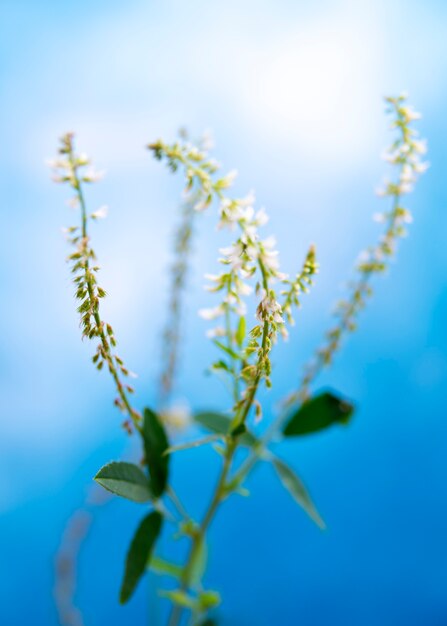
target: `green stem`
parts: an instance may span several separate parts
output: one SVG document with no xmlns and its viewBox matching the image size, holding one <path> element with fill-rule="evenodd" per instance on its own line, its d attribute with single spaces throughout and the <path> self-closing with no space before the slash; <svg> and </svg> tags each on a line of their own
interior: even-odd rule
<svg viewBox="0 0 447 626">
<path fill-rule="evenodd" d="M 89 264 L 88 255 L 84 255 L 84 274 L 88 292 L 89 298 L 93 305 L 93 315 L 97 331 L 110 372 L 114 380 L 120 398 L 130 418 L 134 424 L 137 430 L 141 431 L 141 427 L 139 423 L 139 415 L 132 407 L 119 376 L 117 369 L 114 363 L 108 338 L 104 330 L 104 326 L 100 318 L 96 296 L 94 290 Z M 83 248 L 86 249 L 88 237 L 87 226 L 87 214 L 86 205 L 81 185 L 77 172 L 77 168 L 72 150 L 69 154 L 69 158 L 71 162 L 74 176 L 75 184 L 74 186 L 80 203 L 82 220 L 82 230 Z"/>
<path fill-rule="evenodd" d="M 190 587 L 192 574 L 195 560 L 203 542 L 207 531 L 216 513 L 221 502 L 226 496 L 226 484 L 232 462 L 237 446 L 237 440 L 230 438 L 228 441 L 225 453 L 223 466 L 212 498 L 204 517 L 198 529 L 193 538 L 191 548 L 185 565 L 183 569 L 183 573 L 181 581 L 181 587 L 183 591 L 187 591 Z M 168 626 L 178 626 L 180 622 L 183 612 L 183 608 L 177 605 L 173 607 L 169 620 Z"/>
</svg>

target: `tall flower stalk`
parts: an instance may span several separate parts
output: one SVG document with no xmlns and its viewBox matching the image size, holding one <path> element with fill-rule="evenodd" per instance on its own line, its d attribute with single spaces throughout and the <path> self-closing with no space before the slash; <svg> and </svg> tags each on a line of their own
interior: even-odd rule
<svg viewBox="0 0 447 626">
<path fill-rule="evenodd" d="M 325 336 L 323 344 L 305 367 L 300 386 L 288 396 L 285 409 L 260 436 L 255 429 L 264 412 L 257 395 L 262 386 L 271 387 L 271 360 L 274 346 L 280 337 L 287 338 L 288 328 L 294 324 L 294 310 L 301 305 L 302 294 L 307 293 L 318 271 L 315 246 L 311 245 L 305 255 L 303 265 L 294 278 L 290 278 L 280 270 L 275 238 L 262 234 L 268 218 L 264 209 L 255 209 L 255 194 L 235 198 L 231 191 L 236 172 L 221 175 L 219 166 L 203 145 L 197 146 L 185 140 L 169 144 L 159 140 L 149 146 L 155 157 L 166 162 L 171 171 L 183 173 L 187 197 L 176 239 L 176 259 L 173 269 L 168 323 L 164 336 L 165 345 L 161 407 L 168 404 L 176 372 L 181 311 L 181 295 L 184 289 L 191 244 L 192 225 L 198 213 L 217 208 L 217 227 L 232 234 L 231 244 L 219 250 L 220 273 L 207 275 L 207 288 L 218 300 L 213 306 L 199 311 L 202 318 L 215 323 L 206 332 L 219 353 L 211 368 L 228 379 L 231 396 L 226 412 L 200 412 L 192 414 L 195 423 L 209 433 L 203 437 L 171 446 L 162 415 L 146 407 L 140 415 L 129 402 L 133 389 L 126 382 L 129 372 L 115 352 L 116 343 L 113 331 L 100 317 L 100 300 L 106 293 L 97 283 L 97 267 L 87 228 L 90 222 L 104 214 L 102 210 L 88 215 L 81 186 L 96 179 L 95 172 L 83 169 L 89 165 L 87 157 L 75 155 L 71 133 L 62 138 L 59 157 L 53 164 L 58 182 L 67 182 L 75 193 L 72 203 L 80 208 L 80 224 L 69 229 L 69 240 L 75 249 L 69 258 L 74 276 L 83 336 L 99 341 L 93 361 L 99 369 L 107 365 L 119 394 L 115 402 L 128 417 L 127 428 L 133 428 L 141 438 L 144 457 L 142 464 L 112 462 L 102 467 L 94 479 L 110 492 L 150 507 L 136 531 L 129 549 L 120 595 L 121 602 L 127 602 L 147 568 L 175 579 L 174 587 L 159 592 L 173 604 L 167 626 L 179 626 L 187 609 L 193 625 L 200 626 L 216 624 L 209 616 L 220 601 L 220 594 L 203 586 L 208 531 L 223 502 L 232 494 L 244 492 L 243 483 L 259 461 L 268 462 L 281 483 L 314 522 L 324 528 L 324 523 L 305 486 L 293 469 L 277 456 L 273 443 L 314 433 L 336 424 L 346 424 L 352 416 L 354 406 L 343 397 L 333 392 L 312 393 L 312 386 L 321 370 L 331 364 L 345 335 L 355 329 L 358 315 L 370 296 L 372 278 L 386 269 L 411 215 L 402 200 L 428 165 L 420 160 L 427 148 L 410 125 L 420 117 L 406 103 L 405 96 L 387 99 L 397 136 L 385 156 L 396 172 L 393 182 L 387 182 L 381 193 L 391 199 L 391 207 L 376 218 L 386 225 L 380 239 L 360 256 L 346 296 L 337 306 L 334 324 Z M 197 521 L 190 516 L 174 490 L 170 477 L 171 458 L 182 450 L 212 444 L 221 457 L 220 473 L 202 519 Z M 183 564 L 169 562 L 160 555 L 157 540 L 165 523 L 174 525 L 174 533 L 190 542 L 188 554 Z M 245 449 L 245 457 L 240 464 L 235 453 Z"/>
<path fill-rule="evenodd" d="M 318 349 L 313 358 L 306 366 L 299 390 L 290 396 L 290 401 L 304 401 L 310 396 L 310 387 L 322 369 L 331 364 L 335 354 L 339 349 L 344 335 L 356 330 L 358 313 L 366 306 L 366 301 L 372 294 L 371 279 L 387 270 L 391 258 L 395 255 L 398 240 L 406 235 L 406 224 L 411 223 L 413 219 L 410 211 L 403 206 L 404 197 L 412 191 L 419 175 L 425 172 L 429 164 L 421 160 L 427 151 L 426 142 L 418 138 L 418 133 L 412 128 L 411 123 L 420 118 L 419 114 L 406 104 L 406 95 L 386 98 L 388 112 L 393 116 L 392 127 L 398 133 L 396 138 L 384 154 L 384 159 L 392 165 L 395 172 L 394 180 L 386 181 L 377 194 L 391 200 L 391 208 L 375 215 L 373 219 L 385 225 L 384 230 L 375 244 L 362 252 L 356 265 L 354 277 L 350 283 L 347 296 L 338 302 L 335 313 L 335 325 L 327 332 L 323 345 Z"/>
<path fill-rule="evenodd" d="M 182 206 L 181 220 L 175 233 L 174 250 L 174 260 L 171 267 L 171 282 L 169 296 L 167 318 L 162 338 L 162 368 L 159 386 L 160 406 L 165 407 L 170 402 L 178 370 L 180 339 L 183 308 L 183 297 L 186 286 L 191 249 L 195 211 L 194 206 L 197 201 L 197 195 L 188 194 Z"/>
<path fill-rule="evenodd" d="M 134 393 L 134 388 L 125 380 L 130 376 L 134 376 L 125 366 L 122 359 L 115 353 L 116 341 L 112 326 L 101 319 L 100 310 L 100 300 L 106 296 L 105 290 L 98 285 L 97 276 L 100 268 L 96 263 L 96 255 L 91 245 L 88 229 L 91 222 L 106 216 L 108 208 L 102 207 L 88 215 L 82 185 L 96 182 L 102 178 L 102 173 L 96 171 L 91 167 L 89 158 L 85 154 L 77 155 L 74 150 L 73 133 L 67 133 L 61 139 L 58 158 L 48 163 L 54 170 L 53 181 L 60 183 L 68 183 L 73 191 L 73 195 L 69 202 L 72 207 L 80 209 L 80 224 L 66 228 L 68 240 L 75 250 L 69 255 L 68 260 L 72 266 L 71 270 L 75 287 L 75 297 L 80 303 L 78 307 L 83 338 L 100 341 L 92 360 L 99 371 L 106 365 L 114 381 L 117 392 L 115 403 L 128 417 L 124 425 L 127 430 L 131 430 L 131 424 L 140 429 L 141 415 L 131 406 L 130 395 Z"/>
</svg>

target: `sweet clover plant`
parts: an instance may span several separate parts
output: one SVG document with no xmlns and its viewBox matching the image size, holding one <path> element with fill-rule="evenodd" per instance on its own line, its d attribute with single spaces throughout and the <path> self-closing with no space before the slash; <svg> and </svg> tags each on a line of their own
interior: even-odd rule
<svg viewBox="0 0 447 626">
<path fill-rule="evenodd" d="M 102 317 L 101 301 L 107 294 L 98 281 L 99 268 L 89 233 L 90 223 L 106 216 L 106 207 L 90 212 L 87 208 L 84 189 L 102 176 L 92 168 L 88 157 L 75 151 L 73 133 L 61 138 L 58 158 L 52 162 L 55 182 L 67 183 L 72 192 L 70 204 L 79 210 L 79 222 L 66 230 L 72 251 L 69 256 L 83 337 L 95 343 L 92 361 L 98 370 L 109 370 L 116 390 L 115 405 L 124 415 L 124 429 L 141 440 L 142 462 L 113 461 L 98 470 L 94 480 L 112 494 L 134 501 L 142 510 L 142 519 L 130 543 L 120 593 L 121 603 L 129 601 L 143 575 L 149 570 L 174 578 L 173 587 L 158 590 L 172 604 L 167 626 L 189 623 L 202 626 L 216 624 L 212 610 L 222 602 L 218 592 L 204 587 L 207 533 L 222 504 L 234 494 L 246 492 L 245 482 L 257 463 L 270 463 L 281 483 L 307 515 L 322 529 L 325 525 L 303 482 L 279 454 L 281 440 L 301 437 L 336 425 L 349 423 L 355 407 L 338 392 L 326 390 L 314 393 L 312 388 L 320 371 L 331 363 L 345 336 L 356 328 L 358 316 L 372 292 L 372 278 L 385 271 L 412 216 L 403 201 L 428 164 L 421 160 L 427 148 L 411 125 L 419 117 L 402 96 L 386 99 L 396 137 L 383 157 L 392 165 L 393 177 L 379 192 L 388 199 L 389 206 L 375 218 L 384 225 L 378 241 L 359 256 L 345 297 L 337 304 L 333 324 L 304 370 L 303 375 L 282 403 L 282 412 L 264 428 L 257 427 L 266 412 L 257 396 L 261 387 L 271 387 L 271 364 L 276 342 L 286 340 L 304 295 L 310 290 L 319 268 L 315 248 L 312 244 L 304 255 L 303 265 L 292 278 L 281 271 L 275 239 L 264 232 L 268 219 L 265 209 L 256 209 L 253 193 L 239 199 L 230 192 L 236 172 L 221 174 L 219 164 L 210 156 L 207 141 L 192 144 L 184 134 L 173 145 L 159 140 L 147 146 L 155 158 L 184 180 L 186 192 L 175 240 L 175 260 L 172 267 L 168 318 L 163 336 L 163 366 L 158 407 L 137 408 L 130 379 L 134 376 L 117 352 L 117 343 L 112 326 Z M 190 260 L 195 222 L 203 211 L 218 211 L 218 228 L 228 232 L 229 244 L 219 251 L 220 273 L 206 275 L 211 307 L 198 311 L 209 326 L 206 334 L 215 345 L 217 357 L 210 370 L 227 380 L 231 398 L 225 410 L 187 414 L 171 405 L 172 390 L 177 372 L 184 289 Z M 171 483 L 171 466 L 183 449 L 211 445 L 220 458 L 220 474 L 202 519 L 196 520 L 189 515 Z M 171 562 L 164 559 L 158 540 L 165 525 L 173 535 L 188 539 L 190 546 L 185 562 Z M 181 425 L 186 433 L 190 421 L 204 432 L 198 439 L 171 443 L 170 432 Z"/>
</svg>

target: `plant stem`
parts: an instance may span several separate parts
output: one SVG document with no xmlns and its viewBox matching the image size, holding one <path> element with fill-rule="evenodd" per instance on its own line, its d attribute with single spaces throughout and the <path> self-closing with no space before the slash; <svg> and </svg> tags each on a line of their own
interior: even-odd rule
<svg viewBox="0 0 447 626">
<path fill-rule="evenodd" d="M 191 547 L 183 572 L 181 583 L 182 590 L 187 591 L 190 585 L 192 573 L 196 557 L 204 540 L 207 531 L 217 511 L 220 504 L 226 496 L 226 484 L 232 462 L 237 446 L 237 440 L 233 438 L 229 438 L 225 452 L 223 466 L 213 495 L 199 528 L 193 538 Z M 173 607 L 167 626 L 179 626 L 183 612 L 183 608 L 177 605 Z"/>
<path fill-rule="evenodd" d="M 104 330 L 104 325 L 100 318 L 96 296 L 94 292 L 94 285 L 90 268 L 88 255 L 84 254 L 84 275 L 90 301 L 94 303 L 93 312 L 97 333 L 102 345 L 104 355 L 111 374 L 114 380 L 120 398 L 129 416 L 137 430 L 141 431 L 141 427 L 139 423 L 139 415 L 132 407 L 119 376 L 113 358 L 108 338 Z M 77 167 L 73 151 L 71 150 L 68 155 L 72 165 L 74 180 L 74 187 L 78 197 L 81 209 L 83 250 L 86 251 L 88 239 L 87 222 L 87 210 L 80 180 L 77 171 Z"/>
</svg>

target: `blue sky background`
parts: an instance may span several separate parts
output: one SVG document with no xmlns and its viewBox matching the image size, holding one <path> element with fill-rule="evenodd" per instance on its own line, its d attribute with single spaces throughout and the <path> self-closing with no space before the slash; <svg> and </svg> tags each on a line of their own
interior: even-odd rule
<svg viewBox="0 0 447 626">
<path fill-rule="evenodd" d="M 377 282 L 375 297 L 331 371 L 318 382 L 336 387 L 359 404 L 353 425 L 286 446 L 284 454 L 306 480 L 329 526 L 324 534 L 314 528 L 277 484 L 268 467 L 259 469 L 250 484 L 251 499 L 231 499 L 213 528 L 209 585 L 219 589 L 225 598 L 220 623 L 232 625 L 444 626 L 447 622 L 446 465 L 447 301 L 447 194 L 445 186 L 447 123 L 447 5 L 437 0 L 252 1 L 72 2 L 2 0 L 0 11 L 0 149 L 1 228 L 0 266 L 2 347 L 0 365 L 0 624 L 57 625 L 53 600 L 54 558 L 67 518 L 83 504 L 96 468 L 130 450 L 111 403 L 112 383 L 88 366 L 92 348 L 80 341 L 61 228 L 77 219 L 66 205 L 67 191 L 53 184 L 43 161 L 54 154 L 59 135 L 75 129 L 79 144 L 109 175 L 88 193 L 89 206 L 110 205 L 110 215 L 93 233 L 109 297 L 104 308 L 116 331 L 124 359 L 138 374 L 138 398 L 142 405 L 154 401 L 172 227 L 181 186 L 143 149 L 146 142 L 161 136 L 171 139 L 182 124 L 196 134 L 211 128 L 217 143 L 216 154 L 226 169 L 238 168 L 237 193 L 253 189 L 272 217 L 267 228 L 277 236 L 284 271 L 295 272 L 311 240 L 317 244 L 322 269 L 289 343 L 277 348 L 274 390 L 265 398 L 270 407 L 297 382 L 301 366 L 320 339 L 357 253 L 380 232 L 370 216 L 385 206 L 373 193 L 386 169 L 378 157 L 390 140 L 381 97 L 407 90 L 423 118 L 418 127 L 429 142 L 431 167 L 408 202 L 416 217 L 389 274 Z M 84 612 L 86 626 L 156 623 L 152 612 L 149 622 L 145 585 L 125 609 L 116 600 L 126 546 L 141 513 L 135 505 L 113 501 L 98 512 L 80 557 L 77 601 Z M 204 271 L 215 268 L 216 249 L 222 239 L 211 233 L 215 224 L 211 215 L 200 222 L 189 292 L 184 367 L 177 396 L 195 407 L 226 407 L 226 397 L 218 383 L 201 374 L 214 355 L 195 310 L 212 302 L 202 287 Z M 177 457 L 176 484 L 193 510 L 198 512 L 217 470 L 213 453 L 203 450 Z"/>
</svg>

